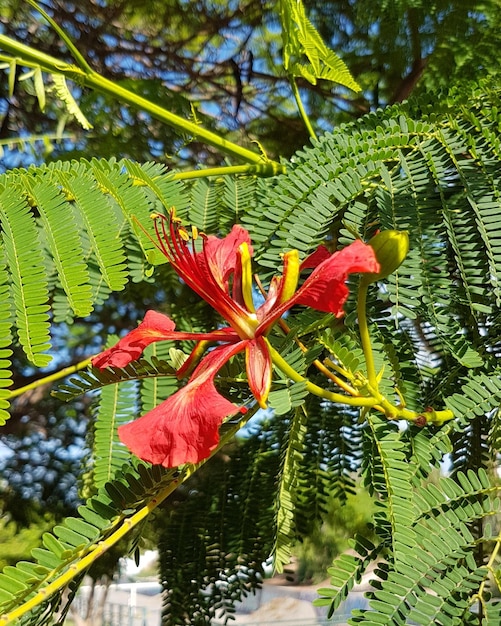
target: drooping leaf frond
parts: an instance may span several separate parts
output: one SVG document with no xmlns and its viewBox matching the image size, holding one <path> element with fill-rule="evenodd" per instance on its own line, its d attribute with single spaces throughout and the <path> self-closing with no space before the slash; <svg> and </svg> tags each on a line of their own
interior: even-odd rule
<svg viewBox="0 0 501 626">
<path fill-rule="evenodd" d="M 83 251 L 72 206 L 65 199 L 56 185 L 45 185 L 43 178 L 24 176 L 20 181 L 29 199 L 30 204 L 37 207 L 40 217 L 40 223 L 51 256 L 54 262 L 55 271 L 68 300 L 68 306 L 79 316 L 85 316 L 89 314 L 92 306 L 91 289 Z M 60 219 L 64 213 L 65 219 Z"/>
<path fill-rule="evenodd" d="M 218 218 L 218 206 L 220 206 L 219 197 L 222 191 L 222 184 L 218 181 L 200 179 L 193 184 L 191 192 L 191 199 L 188 220 L 192 223 L 198 225 L 204 232 L 211 233 L 217 232 L 220 221 Z"/>
<path fill-rule="evenodd" d="M 88 130 L 92 129 L 92 126 L 83 113 L 77 103 L 67 85 L 64 75 L 60 74 L 53 74 L 51 77 L 54 85 L 54 89 L 57 96 L 65 105 L 69 115 L 73 116 L 84 130 Z"/>
<path fill-rule="evenodd" d="M 339 556 L 335 561 L 332 567 L 327 570 L 331 577 L 330 581 L 331 587 L 319 588 L 318 592 L 321 597 L 314 600 L 315 606 L 329 606 L 328 617 L 330 618 L 334 612 L 339 606 L 348 596 L 354 585 L 361 582 L 362 576 L 370 564 L 375 561 L 384 547 L 384 543 L 377 547 L 362 536 L 358 536 L 351 541 L 352 553 L 345 553 Z"/>
<path fill-rule="evenodd" d="M 11 365 L 10 357 L 12 353 L 10 347 L 12 342 L 11 335 L 11 324 L 10 320 L 11 308 L 8 295 L 9 289 L 7 284 L 8 280 L 8 274 L 4 263 L 0 267 L 0 360 L 0 425 L 4 423 L 9 417 L 8 409 L 9 403 L 7 399 L 9 395 L 9 390 L 7 389 L 12 383 L 10 379 L 11 375 L 10 373 Z"/>
<path fill-rule="evenodd" d="M 292 417 L 282 453 L 280 473 L 278 477 L 278 482 L 276 506 L 276 537 L 273 552 L 274 566 L 277 572 L 283 572 L 284 567 L 290 562 L 292 548 L 295 538 L 295 513 L 299 479 L 299 469 L 303 453 L 303 446 L 306 429 L 306 416 L 303 407 L 296 407 L 293 412 Z"/>
<path fill-rule="evenodd" d="M 138 412 L 137 384 L 133 380 L 127 384 L 116 384 L 104 387 L 101 391 L 99 407 L 94 416 L 95 422 L 93 438 L 93 450 L 92 457 L 94 465 L 93 470 L 93 481 L 96 488 L 100 488 L 114 478 L 116 474 L 129 459 L 130 454 L 124 445 L 119 442 L 117 434 L 117 427 L 135 418 Z"/>
<path fill-rule="evenodd" d="M 391 556 L 375 570 L 369 610 L 353 612 L 352 623 L 365 623 L 400 624 L 403 616 L 422 626 L 432 623 L 445 624 L 455 623 L 454 618 L 459 619 L 458 623 L 465 623 L 470 610 L 472 589 L 477 589 L 487 581 L 488 569 L 478 565 L 474 557 L 479 541 L 487 543 L 497 539 L 488 528 L 480 539 L 470 532 L 469 527 L 475 520 L 495 516 L 499 506 L 498 489 L 493 487 L 485 472 L 458 474 L 458 482 L 446 477 L 437 484 L 416 483 L 413 489 L 406 483 L 413 505 L 402 507 L 391 523 L 394 531 L 402 533 L 403 542 L 397 547 L 394 533 Z M 347 590 L 360 579 L 360 574 L 377 555 L 378 551 L 371 546 L 367 550 L 362 541 L 362 549 L 356 545 L 358 556 L 344 555 L 334 563 L 331 571 L 333 588 L 320 589 L 321 598 L 317 601 L 319 605 L 330 605 L 332 612 L 346 596 Z M 387 481 L 387 490 L 392 491 L 392 478 Z M 387 541 L 383 545 L 388 549 Z"/>
<path fill-rule="evenodd" d="M 305 9 L 301 0 L 280 0 L 280 16 L 282 24 L 282 33 L 284 45 L 283 56 L 284 69 L 294 76 L 301 76 L 314 85 L 318 79 L 331 80 L 356 91 L 360 89 L 358 85 L 351 75 L 346 65 L 334 52 L 327 47 L 319 33 L 307 17 Z M 308 61 L 304 62 L 304 55 Z"/>
<path fill-rule="evenodd" d="M 225 622 L 233 616 L 235 603 L 261 587 L 264 577 L 264 565 L 272 548 L 269 530 L 273 525 L 273 508 L 275 475 L 279 456 L 269 448 L 272 440 L 263 433 L 258 436 L 249 436 L 236 447 L 232 446 L 231 459 L 225 455 L 213 459 L 207 475 L 202 472 L 196 476 L 167 503 L 163 512 L 168 518 L 168 523 L 163 526 L 160 542 L 160 564 L 161 580 L 165 591 L 163 613 L 163 620 L 170 624 L 203 624 L 215 619 Z"/>
<path fill-rule="evenodd" d="M 185 201 L 180 194 L 180 184 L 167 175 L 162 167 L 147 165 L 143 167 L 130 165 L 130 175 L 125 164 L 114 161 L 106 162 L 94 160 L 68 163 L 53 163 L 48 166 L 8 172 L 0 176 L 0 198 L 2 254 L 8 274 L 4 307 L 14 312 L 17 337 L 27 356 L 35 365 L 42 366 L 50 362 L 49 305 L 53 297 L 55 319 L 69 321 L 75 316 L 85 316 L 112 291 L 123 289 L 128 280 L 145 275 L 150 262 L 161 262 L 162 258 L 144 231 L 153 233 L 149 217 L 152 210 L 178 204 L 183 207 Z M 2 340 L 11 343 L 7 326 Z M 133 184 L 139 177 L 142 172 L 141 186 Z M 2 366 L 9 366 L 4 358 Z"/>
<path fill-rule="evenodd" d="M 48 282 L 35 221 L 24 196 L 15 185 L 5 184 L 0 192 L 0 209 L 2 220 L 2 235 L 5 260 L 10 273 L 11 287 L 10 298 L 15 311 L 17 335 L 29 359 L 38 366 L 46 365 L 51 359 L 43 353 L 49 348 Z"/>
</svg>

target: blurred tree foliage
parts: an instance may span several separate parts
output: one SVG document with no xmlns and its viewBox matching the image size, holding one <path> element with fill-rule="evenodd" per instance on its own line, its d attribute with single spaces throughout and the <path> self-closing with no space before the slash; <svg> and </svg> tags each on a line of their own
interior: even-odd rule
<svg viewBox="0 0 501 626">
<path fill-rule="evenodd" d="M 170 108 L 173 112 L 199 121 L 243 145 L 257 139 L 272 158 L 287 157 L 309 140 L 297 112 L 281 61 L 282 40 L 277 21 L 276 3 L 263 0 L 224 1 L 216 0 L 145 0 L 140 3 L 129 0 L 86 1 L 77 3 L 50 0 L 42 5 L 72 38 L 78 48 L 96 71 Z M 369 0 L 308 0 L 304 3 L 308 14 L 328 45 L 339 53 L 363 89 L 358 95 L 323 80 L 313 86 L 305 81 L 299 83 L 312 120 L 319 132 L 377 108 L 406 98 L 412 93 L 446 87 L 453 83 L 495 74 L 501 35 L 498 5 L 494 0 L 430 0 L 386 0 L 377 4 Z M 172 130 L 143 113 L 127 109 L 107 97 L 75 88 L 75 94 L 94 129 L 84 134 L 73 120 L 62 119 L 56 103 L 50 101 L 42 112 L 28 80 L 9 98 L 6 73 L 0 74 L 0 139 L 67 131 L 67 140 L 37 146 L 32 158 L 40 160 L 52 149 L 54 158 L 81 156 L 129 157 L 143 162 L 153 158 L 175 166 L 187 163 L 220 164 L 222 157 L 209 147 L 175 134 Z M 70 60 L 58 36 L 27 3 L 17 0 L 0 1 L 0 31 L 59 58 Z M 18 162 L 26 164 L 26 156 L 20 154 Z"/>
<path fill-rule="evenodd" d="M 263 0 L 143 0 L 114 0 L 73 2 L 49 0 L 42 5 L 70 36 L 94 69 L 106 76 L 190 119 L 198 121 L 244 146 L 258 140 L 271 158 L 289 157 L 309 140 L 298 114 L 280 59 L 282 43 L 274 2 Z M 328 44 L 339 53 L 363 89 L 358 95 L 321 80 L 314 85 L 298 82 L 311 119 L 318 133 L 415 93 L 433 91 L 461 81 L 471 81 L 497 73 L 497 53 L 501 44 L 501 17 L 496 0 L 385 0 L 376 4 L 371 0 L 304 0 L 307 13 Z M 49 98 L 42 112 L 30 80 L 16 82 L 14 94 L 9 95 L 8 72 L 0 72 L 0 144 L 5 150 L 3 168 L 48 160 L 98 156 L 162 161 L 173 167 L 223 164 L 224 157 L 209 146 L 178 135 L 167 126 L 141 112 L 126 108 L 107 97 L 72 86 L 79 104 L 94 128 L 84 132 L 75 120 L 62 117 L 56 99 Z M 54 400 L 46 393 L 13 405 L 14 415 L 2 440 L 14 453 L 3 460 L 2 475 L 10 487 L 1 487 L 5 517 L 1 518 L 0 536 L 8 542 L 16 523 L 38 538 L 46 526 L 45 508 L 49 507 L 59 517 L 77 504 L 76 486 L 67 482 L 81 460 L 83 426 L 70 417 L 62 417 Z M 100 349 L 100 337 L 132 327 L 145 308 L 159 308 L 171 286 L 157 283 L 131 287 L 120 294 L 120 306 L 112 296 L 88 323 L 61 327 L 61 348 L 55 368 L 76 362 Z M 23 0 L 0 0 L 0 31 L 59 58 L 70 59 L 57 34 Z M 333 545 L 345 540 L 332 535 L 339 525 L 351 530 L 357 517 L 341 518 L 332 506 L 332 518 L 326 524 L 328 539 Z M 325 528 L 317 528 L 302 549 L 304 558 L 313 561 L 325 536 Z M 33 372 L 18 358 L 16 387 L 29 383 Z M 27 137 L 52 134 L 52 141 L 28 143 Z M 16 539 L 19 550 L 13 561 L 25 556 L 24 544 Z M 89 419 L 89 407 L 85 406 L 79 415 Z M 305 577 L 314 575 L 305 569 Z"/>
<path fill-rule="evenodd" d="M 367 526 L 371 521 L 375 508 L 374 502 L 370 496 L 362 487 L 358 487 L 355 493 L 348 494 L 346 501 L 342 501 L 331 494 L 325 505 L 326 511 L 322 523 L 316 522 L 314 527 L 303 541 L 298 544 L 294 552 L 297 560 L 297 570 L 295 574 L 297 581 L 302 583 L 309 582 L 317 583 L 325 579 L 327 570 L 330 566 L 334 558 L 349 548 L 349 539 L 353 538 L 357 533 L 363 533 L 368 537 Z"/>
<path fill-rule="evenodd" d="M 29 525 L 20 526 L 7 515 L 3 515 L 0 519 L 0 543 L 2 550 L 0 557 L 0 570 L 9 565 L 14 565 L 21 560 L 30 560 L 31 556 L 31 550 L 40 545 L 43 533 L 51 530 L 54 524 L 54 519 L 47 513 L 43 516 L 38 516 L 30 521 Z"/>
</svg>

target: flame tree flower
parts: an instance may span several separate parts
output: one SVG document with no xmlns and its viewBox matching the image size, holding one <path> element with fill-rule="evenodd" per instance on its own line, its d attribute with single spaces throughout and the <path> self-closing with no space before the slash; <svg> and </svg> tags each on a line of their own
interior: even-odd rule
<svg viewBox="0 0 501 626">
<path fill-rule="evenodd" d="M 216 374 L 223 365 L 237 353 L 244 352 L 248 384 L 252 393 L 261 407 L 265 407 L 272 380 L 272 349 L 266 338 L 273 325 L 294 305 L 304 305 L 340 317 L 349 292 L 345 283 L 350 273 L 373 273 L 380 270 L 372 247 L 358 240 L 340 251 L 332 254 L 322 246 L 300 264 L 298 250 L 291 250 L 283 255 L 283 274 L 273 278 L 263 303 L 256 308 L 253 301 L 251 259 L 253 253 L 249 233 L 237 224 L 224 239 L 198 233 L 194 227 L 190 234 L 171 210 L 170 216 L 155 214 L 154 219 L 159 248 L 182 280 L 220 314 L 229 326 L 206 333 L 191 333 L 176 331 L 174 322 L 168 317 L 155 311 L 148 311 L 142 323 L 111 348 L 93 358 L 94 367 L 123 367 L 140 356 L 145 347 L 156 341 L 196 339 L 200 342 L 218 342 L 217 346 L 208 352 L 193 371 L 186 385 L 154 409 L 138 419 L 119 428 L 119 439 L 142 460 L 171 467 L 186 463 L 196 463 L 208 457 L 219 441 L 219 427 L 226 417 L 246 412 L 246 408 L 237 406 L 218 393 L 214 383 Z M 200 343 L 177 373 L 180 378 L 189 371 L 199 352 Z M 303 268 L 312 268 L 312 272 L 298 288 L 299 274 Z M 197 250 L 195 242 L 202 239 L 201 248 Z"/>
</svg>

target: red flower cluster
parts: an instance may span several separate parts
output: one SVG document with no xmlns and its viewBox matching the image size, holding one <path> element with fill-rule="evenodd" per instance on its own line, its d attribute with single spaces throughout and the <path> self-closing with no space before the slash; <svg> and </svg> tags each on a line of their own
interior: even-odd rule
<svg viewBox="0 0 501 626">
<path fill-rule="evenodd" d="M 144 416 L 119 428 L 119 437 L 140 459 L 171 468 L 184 463 L 196 463 L 207 457 L 219 441 L 218 428 L 227 416 L 246 412 L 245 407 L 238 407 L 217 392 L 214 382 L 217 372 L 233 355 L 244 351 L 248 384 L 260 406 L 265 407 L 271 384 L 272 364 L 265 337 L 275 322 L 292 306 L 299 304 L 341 316 L 348 292 L 345 282 L 349 274 L 354 272 L 375 273 L 379 267 L 372 248 L 358 240 L 332 255 L 322 246 L 300 264 L 296 249 L 284 254 L 283 274 L 272 279 L 268 293 L 263 303 L 256 310 L 252 297 L 251 242 L 248 232 L 240 226 L 234 226 L 230 234 L 222 239 L 202 234 L 202 249 L 196 252 L 193 240 L 199 236 L 195 229 L 189 234 L 172 212 L 169 216 L 155 215 L 155 225 L 160 248 L 183 281 L 212 306 L 230 326 L 207 333 L 188 333 L 176 331 L 174 322 L 165 315 L 152 311 L 147 312 L 142 323 L 114 346 L 93 358 L 93 365 L 99 368 L 124 366 L 138 358 L 146 346 L 155 341 L 190 339 L 216 341 L 221 344 L 208 352 L 193 372 L 186 386 Z M 305 268 L 314 268 L 309 276 L 298 289 L 299 272 Z M 182 376 L 192 363 L 189 357 L 177 375 Z"/>
</svg>

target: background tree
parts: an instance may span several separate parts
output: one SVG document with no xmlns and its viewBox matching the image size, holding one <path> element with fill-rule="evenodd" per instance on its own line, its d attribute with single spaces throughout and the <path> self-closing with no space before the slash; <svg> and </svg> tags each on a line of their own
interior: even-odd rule
<svg viewBox="0 0 501 626">
<path fill-rule="evenodd" d="M 309 141 L 304 125 L 298 117 L 285 71 L 281 67 L 282 41 L 274 4 L 253 0 L 243 2 L 146 1 L 139 6 L 134 1 L 83 2 L 76 5 L 53 1 L 41 5 L 54 17 L 96 71 L 180 115 L 197 120 L 245 146 L 258 139 L 272 158 L 287 157 Z M 499 46 L 499 14 L 495 1 L 463 3 L 459 0 L 435 0 L 425 6 L 414 0 L 390 0 L 376 6 L 368 0 L 305 1 L 306 11 L 326 42 L 340 53 L 363 90 L 357 95 L 321 79 L 312 84 L 303 79 L 298 82 L 314 126 L 320 133 L 382 106 L 403 100 L 411 94 L 449 87 L 456 82 L 497 75 L 495 53 Z M 182 137 L 147 114 L 126 107 L 102 94 L 75 90 L 81 109 L 92 125 L 92 132 L 82 132 L 79 124 L 63 115 L 52 97 L 42 112 L 29 80 L 15 83 L 15 94 L 8 96 L 7 74 L 2 74 L 3 116 L 0 137 L 6 140 L 43 136 L 31 158 L 68 158 L 82 156 L 124 157 L 144 161 L 153 158 L 171 165 L 223 163 L 221 154 L 191 137 Z M 4 33 L 59 58 L 71 60 L 59 38 L 28 3 L 3 1 L 1 24 Z M 9 163 L 26 163 L 26 156 L 11 155 Z M 65 130 L 65 140 L 55 140 Z"/>
</svg>

